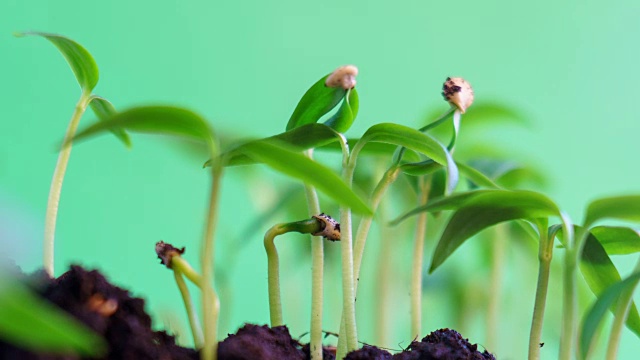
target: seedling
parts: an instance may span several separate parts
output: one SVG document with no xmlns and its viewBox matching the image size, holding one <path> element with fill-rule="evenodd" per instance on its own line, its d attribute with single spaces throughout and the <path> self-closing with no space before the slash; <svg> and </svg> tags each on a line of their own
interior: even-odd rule
<svg viewBox="0 0 640 360">
<path fill-rule="evenodd" d="M 597 225 L 604 219 L 640 222 L 640 195 L 603 198 L 590 203 L 582 226 L 576 226 L 554 202 L 540 192 L 510 189 L 497 183 L 500 177 L 485 168 L 454 158 L 463 116 L 474 112 L 474 96 L 470 83 L 460 77 L 446 78 L 442 94 L 450 107 L 432 121 L 417 129 L 394 123 L 379 123 L 368 128 L 360 137 L 348 139 L 345 135 L 358 116 L 359 96 L 356 89 L 358 70 L 354 65 L 343 66 L 321 77 L 301 97 L 282 133 L 257 139 L 232 142 L 230 146 L 222 146 L 214 126 L 194 111 L 172 106 L 141 106 L 119 111 L 105 99 L 92 93 L 98 81 L 98 67 L 88 51 L 75 42 L 58 35 L 42 33 L 24 33 L 46 38 L 59 49 L 70 65 L 81 87 L 81 94 L 62 142 L 58 163 L 54 171 L 46 217 L 43 267 L 48 274 L 54 275 L 54 234 L 62 184 L 72 145 L 110 130 L 130 147 L 128 132 L 168 135 L 197 142 L 207 149 L 204 170 L 211 178 L 203 235 L 199 251 L 201 266 L 199 274 L 183 257 L 184 250 L 162 242 L 156 243 L 156 252 L 166 266 L 172 270 L 186 309 L 194 342 L 203 359 L 216 359 L 218 352 L 218 321 L 220 306 L 215 285 L 214 246 L 223 174 L 234 166 L 261 164 L 301 182 L 306 194 L 308 214 L 295 217 L 304 220 L 276 225 L 265 231 L 264 245 L 267 252 L 270 318 L 272 327 L 286 324 L 282 314 L 278 255 L 274 242 L 275 237 L 293 231 L 311 235 L 312 296 L 310 325 L 310 359 L 322 359 L 324 238 L 338 240 L 341 252 L 341 318 L 336 357 L 342 359 L 360 346 L 356 316 L 356 297 L 359 280 L 373 277 L 361 272 L 367 240 L 380 204 L 387 190 L 401 177 L 409 178 L 404 185 L 415 191 L 413 203 L 397 203 L 405 212 L 394 221 L 395 225 L 415 215 L 412 275 L 403 280 L 411 284 L 411 306 L 410 337 L 418 339 L 423 335 L 422 297 L 423 259 L 428 213 L 452 213 L 440 218 L 446 224 L 432 255 L 429 272 L 437 270 L 465 242 L 484 229 L 506 222 L 516 222 L 538 241 L 538 271 L 528 350 L 528 359 L 539 359 L 543 343 L 542 333 L 553 252 L 564 251 L 562 332 L 559 359 L 567 360 L 574 356 L 585 359 L 591 356 L 598 327 L 608 308 L 615 315 L 607 350 L 607 359 L 615 358 L 623 324 L 640 336 L 640 316 L 631 296 L 640 278 L 640 264 L 628 278 L 622 279 L 609 256 L 640 252 L 640 236 L 632 228 Z M 37 329 L 52 328 L 52 321 L 60 321 L 61 327 L 79 337 L 70 340 L 52 329 L 53 342 L 38 338 L 30 343 L 24 333 L 6 330 L 12 324 L 0 316 L 0 327 L 13 343 L 49 351 L 64 349 L 89 356 L 99 356 L 105 345 L 92 335 L 82 337 L 76 325 L 69 325 L 47 312 L 39 321 L 14 302 L 6 306 L 19 315 L 19 320 Z M 359 158 L 374 154 L 379 167 L 386 170 L 364 199 L 357 193 L 354 182 Z M 597 299 L 578 328 L 576 294 L 578 284 L 578 268 Z M 316 190 L 341 209 L 338 222 L 320 213 L 321 205 Z M 341 162 L 332 167 L 314 160 L 313 152 L 340 150 Z M 200 288 L 202 316 L 198 319 L 185 278 Z M 89 105 L 100 120 L 77 132 L 79 121 Z M 454 129 L 445 144 L 430 134 L 446 125 Z M 97 298 L 94 308 L 100 313 L 111 314 L 114 306 L 108 300 Z M 16 285 L 22 299 L 30 299 L 29 292 Z M 459 186 L 461 177 L 474 185 L 468 189 Z M 499 289 L 500 276 L 494 276 L 494 288 Z M 504 257 L 496 256 L 495 271 Z M 7 303 L 7 296 L 0 296 L 0 303 Z M 34 302 L 36 311 L 46 308 Z M 493 248 L 497 254 L 504 244 Z M 461 337 L 453 331 L 446 336 Z"/>
</svg>

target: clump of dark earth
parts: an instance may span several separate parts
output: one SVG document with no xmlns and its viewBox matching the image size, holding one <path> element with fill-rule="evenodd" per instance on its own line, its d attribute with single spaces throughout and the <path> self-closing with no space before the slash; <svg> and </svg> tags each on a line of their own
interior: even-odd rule
<svg viewBox="0 0 640 360">
<path fill-rule="evenodd" d="M 41 271 L 28 276 L 18 275 L 22 280 L 43 297 L 83 322 L 104 338 L 108 345 L 108 350 L 103 360 L 191 360 L 199 359 L 198 351 L 176 345 L 174 336 L 162 331 L 152 331 L 150 316 L 144 310 L 144 300 L 130 296 L 128 291 L 110 284 L 98 271 L 88 271 L 78 266 L 72 266 L 70 270 L 56 279 L 52 279 Z M 286 326 L 273 327 L 247 324 L 218 344 L 218 360 L 306 360 L 310 358 L 308 344 L 303 344 L 292 338 Z M 350 360 L 390 360 L 496 360 L 487 350 L 480 354 L 475 344 L 471 344 L 454 330 L 444 329 L 432 333 L 418 342 L 414 341 L 405 351 L 394 355 L 373 346 L 366 345 L 359 350 L 349 353 L 346 358 Z M 13 360 L 53 360 L 82 359 L 78 356 L 53 356 L 49 354 L 37 354 L 16 347 L 0 340 L 0 359 Z M 323 360 L 335 360 L 335 348 L 323 348 Z"/>
</svg>

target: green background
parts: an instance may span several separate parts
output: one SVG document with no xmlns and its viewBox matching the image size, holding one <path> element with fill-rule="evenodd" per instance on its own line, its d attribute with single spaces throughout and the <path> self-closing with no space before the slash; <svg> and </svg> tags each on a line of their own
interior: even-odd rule
<svg viewBox="0 0 640 360">
<path fill-rule="evenodd" d="M 50 180 L 56 160 L 56 152 L 80 90 L 65 61 L 47 41 L 35 38 L 13 38 L 12 32 L 34 30 L 64 34 L 84 45 L 95 57 L 102 75 L 95 92 L 109 99 L 119 109 L 151 102 L 187 106 L 207 117 L 220 132 L 239 137 L 264 136 L 281 132 L 300 96 L 315 80 L 342 64 L 353 63 L 359 67 L 360 115 L 348 135 L 357 136 L 374 123 L 393 122 L 418 127 L 427 113 L 447 109 L 439 93 L 446 76 L 464 76 L 474 87 L 477 101 L 499 101 L 519 109 L 529 121 L 525 128 L 505 123 L 464 141 L 490 143 L 544 171 L 549 183 L 543 190 L 579 223 L 585 203 L 599 196 L 640 191 L 638 164 L 640 123 L 637 111 L 640 77 L 640 2 L 634 1 L 468 1 L 446 2 L 408 1 L 222 1 L 33 1 L 3 0 L 0 4 L 0 238 L 4 253 L 29 272 L 39 267 L 44 216 Z M 157 264 L 152 245 L 161 239 L 187 248 L 186 258 L 197 266 L 197 249 L 202 232 L 208 178 L 200 168 L 201 160 L 175 151 L 160 140 L 135 135 L 131 152 L 110 135 L 74 147 L 62 195 L 57 232 L 56 274 L 73 262 L 103 270 L 111 280 L 145 298 L 158 326 L 186 329 L 184 311 L 170 273 Z M 221 333 L 232 332 L 244 322 L 268 323 L 265 257 L 260 238 L 268 225 L 247 233 L 246 228 L 257 213 L 267 211 L 290 183 L 264 168 L 230 170 L 224 182 L 216 255 L 233 292 L 232 305 L 224 302 Z M 498 356 L 502 359 L 524 358 L 535 282 L 535 262 L 513 249 L 505 290 Z M 285 248 L 281 253 L 286 284 L 285 317 L 295 337 L 307 330 L 309 308 L 309 260 Z M 386 346 L 397 349 L 408 345 L 408 277 L 401 277 L 392 312 L 396 322 Z M 458 326 L 438 288 L 428 288 L 424 309 L 424 330 Z M 469 287 L 482 288 L 487 278 L 473 270 L 477 264 L 472 245 L 464 246 L 447 269 Z M 556 358 L 560 310 L 552 306 L 548 314 L 542 358 Z M 361 340 L 373 343 L 373 304 L 358 297 Z M 326 292 L 325 328 L 336 332 L 338 285 L 328 284 Z M 484 342 L 481 309 L 468 318 L 463 335 L 473 342 Z M 633 358 L 640 350 L 640 341 L 627 331 L 620 358 Z M 326 275 L 337 282 L 338 263 L 329 260 Z M 551 303 L 559 302 L 559 290 L 550 291 Z M 95 119 L 89 111 L 83 121 L 84 125 Z M 304 244 L 303 236 L 290 241 Z M 397 257 L 399 266 L 410 261 Z M 374 272 L 375 263 L 364 266 Z"/>
</svg>

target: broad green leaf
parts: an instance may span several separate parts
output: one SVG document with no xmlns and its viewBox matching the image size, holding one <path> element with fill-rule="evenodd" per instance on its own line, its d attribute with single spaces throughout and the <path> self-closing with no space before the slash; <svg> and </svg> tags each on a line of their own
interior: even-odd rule
<svg viewBox="0 0 640 360">
<path fill-rule="evenodd" d="M 597 226 L 590 230 L 593 235 L 604 248 L 609 255 L 625 255 L 640 252 L 640 235 L 636 230 L 626 227 Z"/>
<path fill-rule="evenodd" d="M 106 131 L 119 130 L 125 129 L 134 132 L 168 135 L 183 137 L 204 142 L 211 147 L 211 151 L 215 151 L 214 147 L 216 146 L 212 129 L 202 117 L 195 113 L 187 109 L 169 106 L 144 106 L 129 109 L 115 114 L 82 130 L 70 141 L 76 142 L 99 134 Z"/>
<path fill-rule="evenodd" d="M 92 94 L 89 105 L 92 109 L 100 121 L 104 121 L 104 120 L 114 116 L 117 112 L 112 104 L 107 100 L 101 97 Z M 111 132 L 118 138 L 122 141 L 127 148 L 131 148 L 131 142 L 129 137 L 127 133 L 122 129 L 112 129 Z"/>
<path fill-rule="evenodd" d="M 90 329 L 56 307 L 33 294 L 30 289 L 18 282 L 10 279 L 6 274 L 0 274 L 0 336 L 3 340 L 22 348 L 38 352 L 46 352 L 52 354 L 83 355 L 83 357 L 100 357 L 106 351 L 106 343 Z"/>
<path fill-rule="evenodd" d="M 323 124 L 312 123 L 302 126 L 271 137 L 252 141 L 253 142 L 270 141 L 277 141 L 288 145 L 299 151 L 301 151 L 326 145 L 327 144 L 337 142 L 340 135 L 333 129 Z M 227 158 L 225 162 L 227 166 L 246 165 L 257 162 L 243 153 L 243 147 L 252 142 L 234 146 L 222 155 Z"/>
<path fill-rule="evenodd" d="M 16 34 L 16 36 L 38 36 L 43 37 L 55 45 L 65 58 L 75 75 L 80 86 L 84 92 L 89 93 L 93 90 L 97 83 L 99 78 L 99 73 L 97 65 L 90 53 L 86 49 L 76 42 L 68 38 L 59 35 L 40 32 L 26 32 Z"/>
<path fill-rule="evenodd" d="M 256 161 L 263 163 L 275 170 L 284 174 L 300 180 L 315 187 L 337 202 L 351 207 L 355 212 L 368 214 L 372 213 L 364 201 L 359 197 L 345 184 L 343 180 L 330 169 L 310 159 L 302 154 L 295 152 L 296 149 L 289 147 L 284 144 L 279 144 L 274 141 L 259 141 L 246 144 L 242 147 L 242 153 L 252 158 Z"/>
<path fill-rule="evenodd" d="M 560 212 L 556 205 L 541 194 L 517 191 L 510 194 L 503 192 L 495 192 L 492 196 L 479 201 L 472 200 L 469 205 L 456 210 L 450 219 L 437 245 L 433 255 L 430 271 L 431 273 L 438 267 L 465 241 L 482 230 L 502 222 L 522 219 L 533 220 L 539 218 L 547 218 L 551 216 L 560 216 Z"/>
<path fill-rule="evenodd" d="M 405 174 L 412 176 L 419 176 L 431 174 L 440 169 L 444 167 L 430 159 L 417 162 L 407 163 L 400 165 L 400 170 Z"/>
<path fill-rule="evenodd" d="M 352 125 L 357 115 L 359 108 L 359 97 L 356 89 L 354 88 L 347 91 L 347 95 L 344 99 L 338 111 L 329 119 L 324 124 L 328 126 L 340 133 L 345 133 Z"/>
<path fill-rule="evenodd" d="M 583 322 L 580 338 L 580 344 L 581 358 L 586 359 L 590 349 L 594 336 L 603 320 L 608 309 L 614 309 L 619 300 L 623 294 L 632 292 L 637 286 L 640 281 L 640 272 L 636 272 L 625 279 L 621 281 L 619 280 L 613 283 L 603 291 L 586 315 Z M 629 325 L 629 317 L 626 324 Z"/>
<path fill-rule="evenodd" d="M 344 97 L 347 91 L 342 88 L 333 88 L 325 86 L 325 81 L 329 74 L 319 80 L 307 90 L 297 105 L 286 126 L 286 130 L 290 130 L 303 125 L 315 123 L 324 115 L 337 106 Z"/>
<path fill-rule="evenodd" d="M 607 218 L 619 220 L 632 221 L 640 221 L 640 195 L 628 195 L 626 196 L 620 196 L 603 198 L 591 202 L 587 208 L 584 225 L 588 226 L 601 219 Z"/>
<path fill-rule="evenodd" d="M 584 246 L 580 262 L 580 269 L 587 284 L 596 297 L 600 298 L 607 288 L 620 281 L 621 277 L 619 273 L 603 247 L 593 235 L 589 234 Z M 640 317 L 636 305 L 632 304 L 626 323 L 627 327 L 637 335 L 640 336 Z M 610 306 L 611 312 L 615 311 L 615 306 Z"/>
<path fill-rule="evenodd" d="M 367 143 L 374 142 L 379 142 L 397 145 L 404 147 L 425 155 L 447 168 L 447 193 L 452 192 L 458 181 L 458 169 L 451 155 L 443 145 L 433 138 L 414 129 L 402 125 L 387 123 L 382 123 L 370 127 L 354 147 L 352 156 L 357 156 L 357 154 Z"/>
</svg>

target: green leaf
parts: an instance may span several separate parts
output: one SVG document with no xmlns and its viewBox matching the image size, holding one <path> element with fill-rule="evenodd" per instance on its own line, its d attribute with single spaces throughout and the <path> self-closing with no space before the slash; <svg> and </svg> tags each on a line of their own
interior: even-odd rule
<svg viewBox="0 0 640 360">
<path fill-rule="evenodd" d="M 324 115 L 336 107 L 341 100 L 345 97 L 346 91 L 342 88 L 333 88 L 325 86 L 325 81 L 329 74 L 319 80 L 307 90 L 297 105 L 287 124 L 286 130 L 290 130 L 303 125 L 315 123 Z"/>
<path fill-rule="evenodd" d="M 421 206 L 405 214 L 392 223 L 396 224 L 409 217 L 424 211 L 433 212 L 448 210 L 455 210 L 446 227 L 434 251 L 430 272 L 434 271 L 439 266 L 465 241 L 482 230 L 498 223 L 513 220 L 531 220 L 553 216 L 563 217 L 557 205 L 545 196 L 536 192 L 503 190 L 499 189 L 479 190 L 456 194 L 432 201 L 425 206 Z"/>
<path fill-rule="evenodd" d="M 496 194 L 491 204 L 475 205 L 469 205 L 457 210 L 450 219 L 437 245 L 433 255 L 430 271 L 431 273 L 437 268 L 465 241 L 482 230 L 502 222 L 523 219 L 533 220 L 539 218 L 546 218 L 550 216 L 560 216 L 559 208 L 541 195 L 533 193 L 520 193 L 505 197 Z"/>
<path fill-rule="evenodd" d="M 394 154 L 397 150 L 398 146 L 392 144 L 382 143 L 368 143 L 366 147 L 361 150 L 359 156 L 363 155 L 374 156 L 386 156 Z M 318 150 L 325 150 L 329 151 L 342 152 L 341 144 L 333 142 L 328 144 L 318 147 Z M 406 151 L 402 159 L 412 162 L 417 162 L 421 160 L 421 158 L 416 152 L 412 151 Z M 351 138 L 352 139 L 348 139 L 348 144 L 355 144 L 360 140 Z"/>
<path fill-rule="evenodd" d="M 78 133 L 69 141 L 76 142 L 99 134 L 106 131 L 119 130 L 125 129 L 134 132 L 168 135 L 172 135 L 204 142 L 215 152 L 215 146 L 214 135 L 212 130 L 208 123 L 199 115 L 187 109 L 169 106 L 144 106 L 129 109 L 115 114 L 86 128 Z"/>
<path fill-rule="evenodd" d="M 401 125 L 389 123 L 382 123 L 370 127 L 354 147 L 352 156 L 357 156 L 357 154 L 367 143 L 374 142 L 379 142 L 402 146 L 427 156 L 447 168 L 447 193 L 452 192 L 458 181 L 458 169 L 451 155 L 443 145 L 433 138 L 414 129 Z"/>
<path fill-rule="evenodd" d="M 485 175 L 480 171 L 469 165 L 464 164 L 457 161 L 456 163 L 461 174 L 468 180 L 476 186 L 480 187 L 491 188 L 500 188 L 492 179 Z"/>
<path fill-rule="evenodd" d="M 593 293 L 599 298 L 602 296 L 605 290 L 616 283 L 620 282 L 621 278 L 619 273 L 603 247 L 593 235 L 589 234 L 584 246 L 580 262 L 580 269 L 587 284 Z M 640 336 L 640 317 L 636 305 L 632 304 L 626 323 L 627 327 L 637 335 Z M 613 313 L 615 310 L 615 304 L 610 307 Z"/>
<path fill-rule="evenodd" d="M 640 234 L 636 230 L 626 227 L 599 226 L 591 229 L 591 233 L 596 237 L 598 241 L 604 248 L 609 255 L 625 255 L 640 252 Z"/>
<path fill-rule="evenodd" d="M 636 222 L 640 221 L 640 195 L 629 195 L 625 196 L 621 196 L 602 198 L 591 202 L 587 208 L 584 224 L 588 226 L 599 220 L 606 218 Z"/>
<path fill-rule="evenodd" d="M 107 100 L 101 97 L 92 94 L 89 105 L 92 109 L 100 121 L 103 121 L 109 118 L 114 116 L 117 112 L 112 104 Z M 119 139 L 120 139 L 127 148 L 131 148 L 131 142 L 129 137 L 127 133 L 122 129 L 112 129 L 111 132 Z"/>
<path fill-rule="evenodd" d="M 359 107 L 359 97 L 356 89 L 354 88 L 348 90 L 340 108 L 332 117 L 325 122 L 325 124 L 340 133 L 345 133 L 352 125 L 357 115 Z"/>
<path fill-rule="evenodd" d="M 93 90 L 97 83 L 99 78 L 99 73 L 97 65 L 90 53 L 86 49 L 76 42 L 68 38 L 59 35 L 40 32 L 27 32 L 23 33 L 17 33 L 16 36 L 38 36 L 43 37 L 55 45 L 65 58 L 74 73 L 79 84 L 83 92 L 89 93 Z"/>
<path fill-rule="evenodd" d="M 251 141 L 253 142 L 270 141 L 275 141 L 285 144 L 294 148 L 298 151 L 300 151 L 323 146 L 328 144 L 337 142 L 341 135 L 331 128 L 323 124 L 314 123 L 305 125 L 268 138 Z M 233 147 L 222 155 L 226 157 L 225 165 L 229 166 L 254 164 L 257 161 L 244 154 L 243 148 L 252 142 L 250 142 Z"/>
<path fill-rule="evenodd" d="M 608 309 L 615 309 L 617 303 L 621 296 L 627 292 L 631 293 L 637 286 L 640 279 L 640 272 L 636 272 L 625 279 L 621 281 L 619 280 L 613 283 L 603 291 L 586 315 L 583 322 L 580 338 L 580 344 L 581 358 L 585 359 L 589 352 L 594 336 L 603 320 Z M 629 325 L 629 319 L 627 319 L 627 325 Z"/>
<path fill-rule="evenodd" d="M 256 161 L 263 163 L 275 170 L 289 176 L 300 180 L 315 187 L 337 202 L 351 207 L 355 212 L 367 214 L 372 214 L 372 212 L 363 200 L 358 196 L 345 184 L 343 180 L 330 169 L 310 159 L 305 155 L 295 152 L 297 149 L 273 141 L 257 141 L 246 144 L 241 148 L 242 153 L 252 158 Z"/>
<path fill-rule="evenodd" d="M 69 355 L 78 354 L 84 357 L 101 357 L 106 349 L 106 343 L 90 329 L 53 305 L 41 299 L 30 291 L 27 287 L 16 281 L 11 279 L 5 274 L 0 274 L 0 338 L 19 347 L 38 352 L 46 352 L 52 354 L 65 354 Z"/>
</svg>

